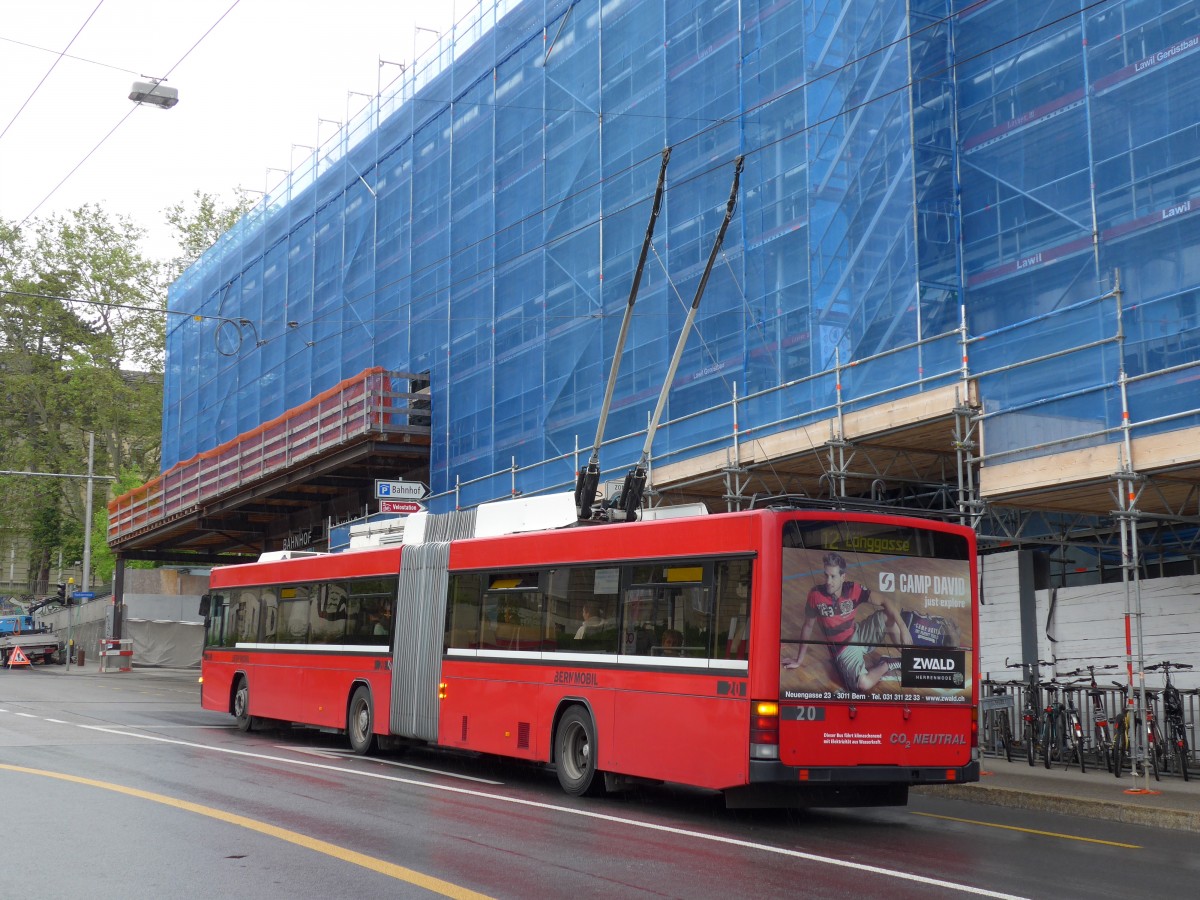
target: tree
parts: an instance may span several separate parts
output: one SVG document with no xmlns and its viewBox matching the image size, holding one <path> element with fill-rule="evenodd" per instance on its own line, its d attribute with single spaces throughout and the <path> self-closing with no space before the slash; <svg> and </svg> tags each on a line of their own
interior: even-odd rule
<svg viewBox="0 0 1200 900">
<path fill-rule="evenodd" d="M 196 191 L 193 204 L 179 203 L 164 211 L 166 221 L 176 232 L 182 255 L 169 263 L 150 259 L 140 250 L 145 232 L 125 217 L 108 215 L 98 206 L 86 205 L 67 214 L 36 221 L 25 231 L 0 220 L 0 433 L 0 470 L 85 475 L 89 432 L 95 435 L 94 473 L 100 476 L 120 476 L 116 494 L 141 485 L 159 473 L 167 283 L 216 241 L 250 205 L 244 194 L 229 207 L 213 196 Z M 84 479 L 0 476 L 0 534 L 28 549 L 34 590 L 44 594 L 52 567 L 60 555 L 69 566 L 82 558 L 86 486 Z M 111 575 L 111 555 L 106 551 L 108 480 L 97 480 L 93 498 L 92 547 L 97 577 Z"/>
<path fill-rule="evenodd" d="M 248 195 L 242 190 L 232 205 L 223 205 L 220 199 L 210 194 L 196 190 L 190 203 L 180 202 L 164 210 L 165 220 L 176 232 L 176 239 L 181 251 L 181 256 L 169 264 L 172 281 L 207 250 L 215 244 L 222 234 L 231 229 L 241 216 L 252 207 L 253 203 Z"/>
<path fill-rule="evenodd" d="M 143 232 L 123 217 L 111 218 L 97 207 L 86 205 L 68 214 L 37 221 L 27 233 L 6 226 L 0 234 L 9 261 L 0 274 L 0 424 L 6 439 L 0 447 L 0 468 L 46 474 L 0 481 L 0 526 L 10 535 L 22 535 L 29 548 L 35 590 L 43 591 L 58 552 L 69 565 L 78 560 L 82 537 L 85 485 L 81 480 L 46 477 L 85 473 L 88 432 L 97 437 L 95 471 L 99 474 L 127 467 L 156 472 L 159 460 L 164 289 L 161 265 L 139 252 Z M 96 501 L 104 505 L 104 490 Z"/>
</svg>

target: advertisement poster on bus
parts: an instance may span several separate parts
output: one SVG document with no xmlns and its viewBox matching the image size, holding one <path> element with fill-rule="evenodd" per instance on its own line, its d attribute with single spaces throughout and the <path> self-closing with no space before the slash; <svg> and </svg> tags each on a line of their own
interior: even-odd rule
<svg viewBox="0 0 1200 900">
<path fill-rule="evenodd" d="M 800 700 L 892 700 L 913 703 L 971 703 L 973 654 L 970 564 L 963 560 L 812 549 L 784 548 L 783 565 L 780 665 L 782 698 Z"/>
</svg>

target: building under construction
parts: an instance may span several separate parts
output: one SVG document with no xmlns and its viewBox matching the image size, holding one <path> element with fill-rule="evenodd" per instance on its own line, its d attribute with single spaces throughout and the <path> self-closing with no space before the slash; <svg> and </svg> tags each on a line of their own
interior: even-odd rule
<svg viewBox="0 0 1200 900">
<path fill-rule="evenodd" d="M 976 526 L 984 550 L 1025 549 L 1020 576 L 1039 589 L 1197 575 L 1200 469 L 1200 5 L 1192 0 L 1014 0 L 780 3 L 775 0 L 486 0 L 341 129 L 171 287 L 161 478 L 113 503 L 110 541 L 124 558 L 182 553 L 213 559 L 287 546 L 328 547 L 337 524 L 375 511 L 374 479 L 426 481 L 435 512 L 515 496 L 570 490 L 589 453 L 665 150 L 671 155 L 599 457 L 609 492 L 636 460 L 693 298 L 700 301 L 650 452 L 647 503 L 743 508 L 764 495 L 794 494 L 820 503 L 868 502 L 955 516 Z M 724 213 L 737 157 L 745 158 L 734 212 L 703 292 L 698 289 Z"/>
</svg>

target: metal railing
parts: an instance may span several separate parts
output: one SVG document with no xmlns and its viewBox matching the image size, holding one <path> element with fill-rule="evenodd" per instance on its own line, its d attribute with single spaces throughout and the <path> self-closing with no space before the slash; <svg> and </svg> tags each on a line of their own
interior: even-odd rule
<svg viewBox="0 0 1200 900">
<path fill-rule="evenodd" d="M 109 505 L 108 541 L 114 544 L 171 519 L 197 510 L 205 503 L 289 469 L 302 462 L 367 436 L 405 434 L 429 436 L 427 396 L 411 391 L 412 384 L 419 376 L 373 368 L 346 380 L 300 406 L 220 446 L 180 463 L 154 480 L 113 500 Z"/>
</svg>

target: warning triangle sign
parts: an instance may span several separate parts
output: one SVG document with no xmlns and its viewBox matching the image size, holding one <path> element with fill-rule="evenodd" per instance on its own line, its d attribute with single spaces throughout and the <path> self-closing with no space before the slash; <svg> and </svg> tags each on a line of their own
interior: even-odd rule
<svg viewBox="0 0 1200 900">
<path fill-rule="evenodd" d="M 12 651 L 9 657 L 8 664 L 10 668 L 18 666 L 30 666 L 31 664 L 29 660 L 18 645 Z"/>
</svg>

